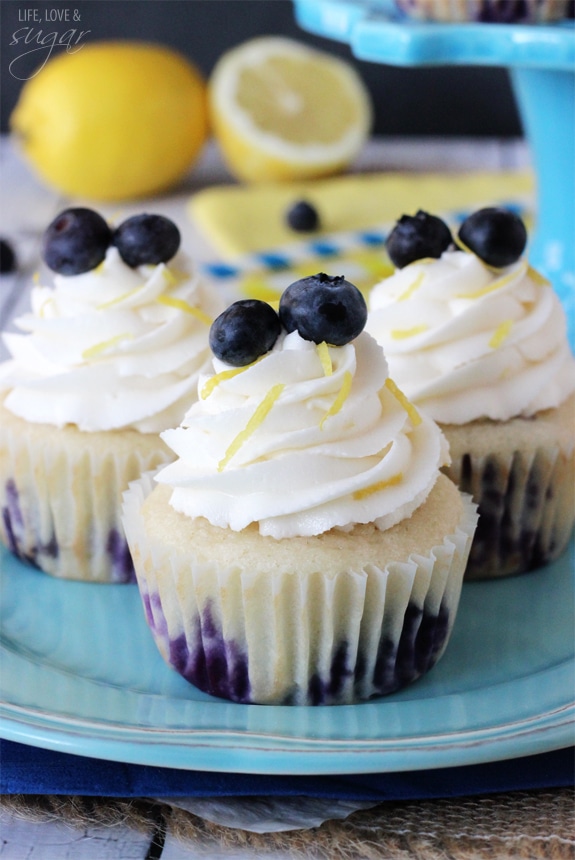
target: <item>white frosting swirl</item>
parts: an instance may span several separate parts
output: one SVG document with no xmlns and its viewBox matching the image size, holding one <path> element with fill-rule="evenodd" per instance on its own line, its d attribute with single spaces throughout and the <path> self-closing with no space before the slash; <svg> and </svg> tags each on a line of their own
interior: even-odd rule
<svg viewBox="0 0 575 860">
<path fill-rule="evenodd" d="M 333 528 L 349 529 L 356 523 L 374 522 L 382 530 L 407 517 L 424 501 L 438 477 L 438 468 L 448 460 L 445 440 L 434 422 L 418 415 L 387 380 L 387 364 L 380 346 L 366 332 L 344 347 L 328 347 L 330 361 L 322 363 L 318 348 L 295 333 L 281 335 L 272 351 L 247 368 L 233 369 L 214 358 L 215 376 L 200 379 L 200 399 L 190 408 L 180 427 L 161 434 L 179 458 L 160 472 L 156 480 L 174 487 L 170 502 L 175 509 L 191 517 L 205 517 L 214 525 L 238 531 L 255 522 L 261 534 L 277 538 L 319 534 Z"/>
<path fill-rule="evenodd" d="M 199 372 L 209 359 L 208 334 L 211 319 L 221 310 L 216 299 L 208 294 L 197 275 L 190 272 L 185 256 L 181 254 L 168 264 L 130 268 L 122 260 L 116 248 L 110 247 L 102 264 L 93 270 L 76 276 L 54 275 L 54 286 L 33 286 L 31 296 L 31 311 L 16 319 L 16 325 L 27 334 L 5 333 L 3 337 L 12 358 L 0 365 L 0 390 L 10 389 L 4 403 L 10 411 L 29 421 L 57 425 L 74 424 L 87 432 L 131 427 L 145 433 L 155 433 L 179 423 L 196 391 Z"/>
<path fill-rule="evenodd" d="M 373 288 L 369 300 L 369 314 L 366 328 L 384 348 L 393 378 L 411 400 L 439 422 L 461 424 L 481 418 L 505 420 L 518 416 L 527 416 L 562 403 L 575 388 L 575 362 L 568 345 L 565 316 L 561 303 L 549 283 L 522 259 L 503 270 L 492 270 L 471 253 L 456 250 L 445 252 L 440 259 L 417 261 L 396 272 Z"/>
</svg>

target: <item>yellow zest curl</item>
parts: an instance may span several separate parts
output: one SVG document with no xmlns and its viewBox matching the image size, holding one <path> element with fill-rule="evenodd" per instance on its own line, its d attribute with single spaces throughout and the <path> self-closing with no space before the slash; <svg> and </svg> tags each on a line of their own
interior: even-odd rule
<svg viewBox="0 0 575 860">
<path fill-rule="evenodd" d="M 496 349 L 507 339 L 513 326 L 513 320 L 506 320 L 499 325 L 495 331 L 488 344 L 491 348 Z"/>
<path fill-rule="evenodd" d="M 165 296 L 161 296 L 156 300 L 161 304 L 178 309 L 195 317 L 206 325 L 210 326 L 213 321 L 204 311 L 190 304 L 184 300 L 173 297 Z"/>
<path fill-rule="evenodd" d="M 133 335 L 129 333 L 123 333 L 94 345 L 88 348 L 82 352 L 82 358 L 88 360 L 97 357 L 110 348 L 116 345 L 123 340 L 132 339 Z"/>
<path fill-rule="evenodd" d="M 331 376 L 333 373 L 333 367 L 331 357 L 327 343 L 325 341 L 320 343 L 316 344 L 316 350 L 322 366 L 325 376 Z"/>
<path fill-rule="evenodd" d="M 224 456 L 218 464 L 217 471 L 221 472 L 244 443 L 255 431 L 263 422 L 285 387 L 284 384 L 279 383 L 271 388 L 257 407 L 246 426 L 232 441 L 228 447 Z"/>
<path fill-rule="evenodd" d="M 362 489 L 358 490 L 353 493 L 353 497 L 355 500 L 359 500 L 376 493 L 390 486 L 398 485 L 403 479 L 403 474 L 400 472 L 388 479 L 380 481 Z"/>
<path fill-rule="evenodd" d="M 458 294 L 455 298 L 475 299 L 500 289 L 506 286 L 519 276 L 516 272 L 512 272 L 497 279 L 492 283 L 472 293 Z"/>
<path fill-rule="evenodd" d="M 415 427 L 422 423 L 422 419 L 418 411 L 405 395 L 398 387 L 392 379 L 388 377 L 385 382 L 385 386 L 404 408 L 408 415 L 414 427 Z"/>
<path fill-rule="evenodd" d="M 390 334 L 393 339 L 397 340 L 409 338 L 428 330 L 429 326 L 425 324 L 421 324 L 413 327 L 409 329 L 395 329 L 391 330 Z"/>
<path fill-rule="evenodd" d="M 231 368 L 220 372 L 210 377 L 205 383 L 200 393 L 200 399 L 205 400 L 221 382 L 230 379 L 243 372 L 254 365 L 257 362 L 253 362 L 247 365 L 235 368 Z"/>
<path fill-rule="evenodd" d="M 421 272 L 415 279 L 407 289 L 399 296 L 398 295 L 397 301 L 404 301 L 411 297 L 411 296 L 421 285 L 425 277 L 425 273 Z"/>
<path fill-rule="evenodd" d="M 329 417 L 334 415 L 339 412 L 350 392 L 353 379 L 352 375 L 350 371 L 345 371 L 343 378 L 342 386 L 339 392 L 328 411 L 324 415 L 320 422 L 320 429 L 322 429 L 325 422 Z"/>
<path fill-rule="evenodd" d="M 143 289 L 145 285 L 141 285 L 115 298 L 105 302 L 98 304 L 96 307 L 97 310 L 106 309 L 110 307 L 120 303 L 134 295 Z"/>
</svg>

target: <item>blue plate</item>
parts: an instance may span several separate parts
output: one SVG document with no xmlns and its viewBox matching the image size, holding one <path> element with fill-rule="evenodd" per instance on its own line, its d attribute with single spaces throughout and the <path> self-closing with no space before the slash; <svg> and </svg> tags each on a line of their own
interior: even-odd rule
<svg viewBox="0 0 575 860">
<path fill-rule="evenodd" d="M 213 698 L 192 687 L 163 663 L 146 626 L 136 586 L 98 585 L 55 580 L 23 564 L 0 548 L 1 593 L 0 606 L 0 735 L 7 739 L 55 750 L 111 760 L 198 770 L 268 774 L 335 774 L 414 770 L 501 760 L 571 746 L 575 741 L 574 544 L 572 539 L 567 553 L 556 563 L 517 578 L 465 585 L 453 635 L 443 658 L 429 674 L 398 694 L 358 705 L 320 708 L 240 705 Z"/>
</svg>

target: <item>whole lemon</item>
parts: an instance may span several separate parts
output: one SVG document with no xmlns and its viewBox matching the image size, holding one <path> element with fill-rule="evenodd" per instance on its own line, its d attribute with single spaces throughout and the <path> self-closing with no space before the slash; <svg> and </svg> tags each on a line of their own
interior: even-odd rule
<svg viewBox="0 0 575 860">
<path fill-rule="evenodd" d="M 53 58 L 34 76 L 25 83 L 10 119 L 11 130 L 20 141 L 23 153 L 42 178 L 56 189 L 69 195 L 107 201 L 136 198 L 164 191 L 179 181 L 195 161 L 208 135 L 208 117 L 205 80 L 189 60 L 167 46 L 135 41 L 101 41 L 84 47 L 75 53 L 63 53 Z"/>
</svg>

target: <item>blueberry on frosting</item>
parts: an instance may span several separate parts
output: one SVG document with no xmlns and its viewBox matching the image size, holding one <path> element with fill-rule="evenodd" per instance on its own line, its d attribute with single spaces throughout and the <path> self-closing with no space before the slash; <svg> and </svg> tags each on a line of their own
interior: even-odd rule
<svg viewBox="0 0 575 860">
<path fill-rule="evenodd" d="M 266 302 L 256 299 L 245 299 L 234 302 L 215 319 L 210 328 L 209 339 L 210 348 L 216 357 L 233 366 L 240 367 L 250 364 L 273 347 L 281 331 L 280 320 L 275 310 Z"/>
<path fill-rule="evenodd" d="M 72 276 L 89 271 L 97 267 L 104 259 L 111 240 L 111 230 L 104 218 L 92 209 L 79 207 L 64 210 L 51 222 L 44 234 L 42 256 L 47 266 L 52 270 L 65 276 Z"/>
<path fill-rule="evenodd" d="M 522 255 L 527 243 L 527 232 L 523 221 L 514 213 L 507 209 L 496 207 L 488 207 L 476 211 L 463 221 L 458 233 L 459 238 L 464 246 L 488 265 L 497 268 L 503 268 L 516 262 Z"/>
<path fill-rule="evenodd" d="M 171 220 L 163 216 L 156 214 L 143 213 L 129 218 L 120 224 L 114 231 L 111 242 L 117 247 L 121 257 L 126 264 L 133 268 L 143 265 L 155 265 L 167 262 L 175 255 L 179 248 L 181 239 L 179 229 Z"/>
<path fill-rule="evenodd" d="M 357 287 L 341 276 L 330 276 L 323 273 L 319 273 L 294 282 L 286 288 L 281 297 L 279 307 L 279 316 L 282 324 L 288 333 L 297 330 L 302 339 L 317 343 L 325 342 L 334 346 L 341 346 L 347 344 L 359 335 L 364 328 L 367 318 L 367 307 L 364 297 Z"/>
<path fill-rule="evenodd" d="M 387 239 L 386 246 L 388 254 L 393 264 L 398 268 L 403 268 L 412 262 L 426 258 L 439 258 L 449 247 L 453 241 L 450 229 L 441 218 L 419 209 L 415 216 L 403 215 L 399 218 Z"/>
</svg>

